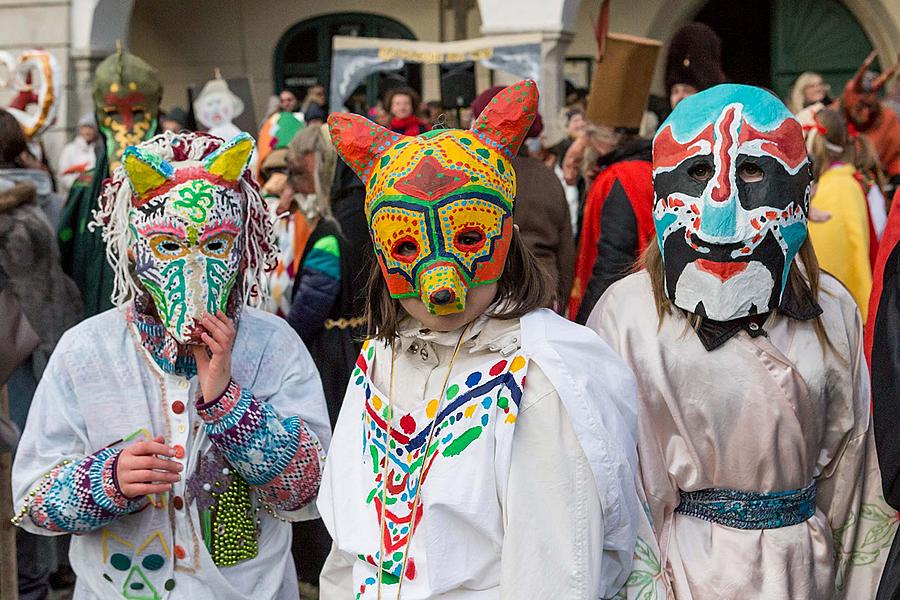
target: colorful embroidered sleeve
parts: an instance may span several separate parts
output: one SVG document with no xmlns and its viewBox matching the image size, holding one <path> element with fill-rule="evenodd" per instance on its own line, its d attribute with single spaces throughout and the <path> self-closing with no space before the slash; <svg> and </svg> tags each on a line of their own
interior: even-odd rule
<svg viewBox="0 0 900 600">
<path fill-rule="evenodd" d="M 282 420 L 269 404 L 258 400 L 233 380 L 222 396 L 212 402 L 197 404 L 198 413 L 205 422 L 207 435 L 222 451 L 232 465 L 249 484 L 256 487 L 263 500 L 282 510 L 292 511 L 303 507 L 313 500 L 317 493 L 321 477 L 320 458 L 324 453 L 316 437 L 297 415 Z"/>
<path fill-rule="evenodd" d="M 13 522 L 17 524 L 27 516 L 37 526 L 55 532 L 83 533 L 99 529 L 117 518 L 135 511 L 146 501 L 143 497 L 132 499 L 125 497 L 119 489 L 115 474 L 115 467 L 121 448 L 107 448 L 74 462 L 66 460 L 47 473 L 29 493 Z"/>
<path fill-rule="evenodd" d="M 340 291 L 340 282 L 341 278 L 339 242 L 336 236 L 329 235 L 317 240 L 303 261 L 297 292 L 293 298 L 287 321 L 307 344 L 310 337 L 319 332 L 332 309 Z"/>
</svg>

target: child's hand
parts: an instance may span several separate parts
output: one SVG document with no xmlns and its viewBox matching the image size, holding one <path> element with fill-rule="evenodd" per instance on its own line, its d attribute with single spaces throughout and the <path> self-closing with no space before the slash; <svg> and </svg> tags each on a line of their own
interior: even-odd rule
<svg viewBox="0 0 900 600">
<path fill-rule="evenodd" d="M 204 400 L 208 402 L 219 398 L 226 390 L 231 380 L 231 353 L 236 333 L 233 321 L 220 311 L 215 315 L 205 315 L 200 322 L 206 332 L 201 334 L 201 338 L 207 347 L 196 346 L 192 347 L 197 366 L 199 383 Z M 212 353 L 211 358 L 207 352 L 207 348 Z"/>
<path fill-rule="evenodd" d="M 148 494 L 153 494 L 166 492 L 172 490 L 172 483 L 179 481 L 183 465 L 177 461 L 165 460 L 160 456 L 175 457 L 175 451 L 172 447 L 165 445 L 162 437 L 158 437 L 151 441 L 140 441 L 125 448 L 121 453 L 116 464 L 116 475 L 120 490 L 125 497 L 132 498 Z"/>
</svg>

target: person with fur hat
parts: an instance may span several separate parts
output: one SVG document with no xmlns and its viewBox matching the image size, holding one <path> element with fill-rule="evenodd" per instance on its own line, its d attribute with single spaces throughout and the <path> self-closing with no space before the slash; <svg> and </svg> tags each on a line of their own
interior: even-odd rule
<svg viewBox="0 0 900 600">
<path fill-rule="evenodd" d="M 721 40 L 712 28 L 703 23 L 693 22 L 685 25 L 676 32 L 671 40 L 666 60 L 665 83 L 672 109 L 684 98 L 726 81 L 726 77 L 721 67 Z"/>
</svg>

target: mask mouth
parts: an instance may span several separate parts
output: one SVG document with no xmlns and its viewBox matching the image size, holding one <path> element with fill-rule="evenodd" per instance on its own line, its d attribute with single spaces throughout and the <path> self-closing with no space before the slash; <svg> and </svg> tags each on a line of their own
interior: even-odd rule
<svg viewBox="0 0 900 600">
<path fill-rule="evenodd" d="M 743 243 L 709 244 L 701 240 L 695 235 L 691 235 L 691 242 L 699 244 L 701 249 L 694 249 L 686 239 L 684 229 L 671 232 L 665 239 L 663 252 L 666 289 L 666 295 L 681 308 L 705 316 L 708 311 L 691 301 L 689 306 L 682 306 L 683 301 L 676 298 L 679 282 L 690 266 L 691 270 L 712 277 L 724 290 L 752 275 L 755 280 L 766 274 L 750 263 L 758 263 L 768 272 L 774 285 L 767 299 L 762 300 L 762 292 L 756 291 L 755 308 L 748 309 L 750 314 L 761 313 L 776 308 L 780 301 L 785 270 L 789 267 L 781 247 L 771 230 L 753 251 L 733 257 L 744 245 Z M 711 310 L 713 300 L 711 296 L 707 301 Z M 716 294 L 713 288 L 707 288 L 707 293 Z M 702 297 L 705 292 L 698 290 L 697 297 Z"/>
<path fill-rule="evenodd" d="M 464 312 L 467 287 L 456 267 L 448 264 L 437 264 L 423 271 L 419 279 L 420 299 L 432 315 L 442 316 Z"/>
</svg>

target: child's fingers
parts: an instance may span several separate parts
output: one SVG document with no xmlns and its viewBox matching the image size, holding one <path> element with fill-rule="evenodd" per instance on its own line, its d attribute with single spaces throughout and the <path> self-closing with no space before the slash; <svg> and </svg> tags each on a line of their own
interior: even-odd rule
<svg viewBox="0 0 900 600">
<path fill-rule="evenodd" d="M 214 354 L 219 354 L 225 351 L 223 344 L 207 333 L 202 333 L 201 336 L 202 341 L 206 344 L 213 353 Z"/>
<path fill-rule="evenodd" d="M 182 478 L 178 473 L 174 473 L 151 470 L 140 469 L 136 470 L 128 470 L 120 474 L 119 478 L 126 483 L 149 483 L 153 484 L 171 482 L 173 483 L 178 481 Z"/>
<path fill-rule="evenodd" d="M 134 498 L 149 494 L 155 494 L 169 492 L 172 488 L 172 484 L 168 483 L 154 484 L 147 484 L 141 483 L 139 484 L 133 484 L 128 486 L 127 497 Z"/>
<path fill-rule="evenodd" d="M 171 456 L 175 456 L 175 452 L 173 448 L 160 442 L 154 441 L 142 441 L 134 444 L 126 449 L 131 454 L 135 456 L 150 456 L 154 455 Z M 157 438 L 161 440 L 163 438 Z"/>
<path fill-rule="evenodd" d="M 228 331 L 226 324 L 219 319 L 216 315 L 210 314 L 205 314 L 202 320 L 203 326 L 212 334 L 220 331 L 223 335 L 227 335 Z"/>
<path fill-rule="evenodd" d="M 216 315 L 221 323 L 223 323 L 226 328 L 233 338 L 236 333 L 235 325 L 233 320 L 220 310 Z"/>
<path fill-rule="evenodd" d="M 137 456 L 130 461 L 128 466 L 132 469 L 152 469 L 172 472 L 177 473 L 183 470 L 183 464 L 177 461 L 160 459 L 155 456 Z"/>
<path fill-rule="evenodd" d="M 199 346 L 192 346 L 192 351 L 200 374 L 204 373 L 211 359 L 208 355 L 205 347 Z"/>
<path fill-rule="evenodd" d="M 206 331 L 223 347 L 229 349 L 231 348 L 233 340 L 233 333 L 221 322 L 215 317 L 211 315 L 207 315 L 204 319 L 203 324 Z"/>
</svg>

